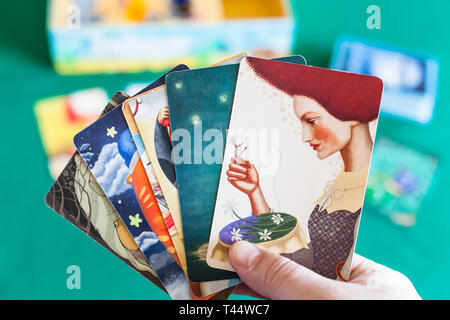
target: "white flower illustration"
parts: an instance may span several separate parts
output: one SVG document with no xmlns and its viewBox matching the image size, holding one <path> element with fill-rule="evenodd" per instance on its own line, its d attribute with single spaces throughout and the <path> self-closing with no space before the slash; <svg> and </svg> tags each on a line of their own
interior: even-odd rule
<svg viewBox="0 0 450 320">
<path fill-rule="evenodd" d="M 267 228 L 266 230 L 265 228 L 264 232 L 260 232 L 258 233 L 261 237 L 260 236 L 260 240 L 265 240 L 263 241 L 271 240 L 270 234 L 271 236 L 272 232 L 268 232 Z"/>
<path fill-rule="evenodd" d="M 237 231 L 234 227 L 231 232 L 232 236 L 232 237 L 231 241 L 234 242 L 242 240 L 242 235 L 238 232 L 240 232 L 240 229 L 237 229 Z"/>
<path fill-rule="evenodd" d="M 232 217 L 233 218 L 235 217 L 233 211 L 236 211 L 236 208 L 238 204 L 234 199 L 226 199 L 225 204 L 221 206 L 225 208 L 224 210 L 224 214 Z"/>
<path fill-rule="evenodd" d="M 276 225 L 278 225 L 285 220 L 281 217 L 281 215 L 279 214 L 273 214 L 271 218 Z"/>
</svg>

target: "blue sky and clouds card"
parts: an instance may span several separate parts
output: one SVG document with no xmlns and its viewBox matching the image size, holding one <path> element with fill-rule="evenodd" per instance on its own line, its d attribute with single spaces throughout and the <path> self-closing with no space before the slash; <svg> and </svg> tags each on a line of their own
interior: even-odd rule
<svg viewBox="0 0 450 320">
<path fill-rule="evenodd" d="M 190 299 L 188 282 L 183 271 L 172 256 L 166 250 L 148 224 L 140 207 L 132 184 L 133 167 L 139 158 L 135 145 L 120 107 L 115 109 L 75 136 L 74 140 L 75 146 L 100 185 L 148 261 L 150 265 L 154 270 L 170 295 L 174 299 Z"/>
</svg>

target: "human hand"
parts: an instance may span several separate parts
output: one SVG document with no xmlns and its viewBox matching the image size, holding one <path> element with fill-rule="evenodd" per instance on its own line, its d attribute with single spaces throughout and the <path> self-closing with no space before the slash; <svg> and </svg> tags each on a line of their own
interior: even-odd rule
<svg viewBox="0 0 450 320">
<path fill-rule="evenodd" d="M 313 271 L 294 262 L 287 258 L 245 241 L 238 241 L 229 249 L 229 261 L 244 283 L 237 286 L 233 293 L 240 295 L 249 295 L 255 297 L 281 300 L 320 299 L 326 300 L 373 299 L 421 299 L 410 280 L 402 274 L 356 254 L 353 258 L 353 265 L 349 282 L 334 280 L 321 276 Z"/>
<path fill-rule="evenodd" d="M 228 177 L 228 181 L 235 187 L 239 190 L 249 195 L 259 187 L 259 176 L 257 171 L 254 165 L 247 160 L 242 160 L 238 162 L 237 158 L 232 158 L 230 163 L 229 168 L 226 173 Z"/>
</svg>

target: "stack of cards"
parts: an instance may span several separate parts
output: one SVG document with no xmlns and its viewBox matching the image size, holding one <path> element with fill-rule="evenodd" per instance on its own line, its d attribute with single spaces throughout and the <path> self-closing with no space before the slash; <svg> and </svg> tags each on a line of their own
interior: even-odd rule
<svg viewBox="0 0 450 320">
<path fill-rule="evenodd" d="M 120 92 L 114 96 L 99 119 L 73 137 L 76 152 L 45 198 L 48 205 L 169 294 L 172 299 L 226 299 L 235 285 L 241 282 L 228 260 L 228 250 L 235 242 L 245 240 L 279 253 L 331 279 L 348 279 L 360 219 L 383 85 L 378 78 L 306 66 L 303 56 L 295 56 L 271 60 L 257 59 L 240 54 L 209 68 L 191 70 L 185 65 L 180 65 L 132 97 Z"/>
</svg>

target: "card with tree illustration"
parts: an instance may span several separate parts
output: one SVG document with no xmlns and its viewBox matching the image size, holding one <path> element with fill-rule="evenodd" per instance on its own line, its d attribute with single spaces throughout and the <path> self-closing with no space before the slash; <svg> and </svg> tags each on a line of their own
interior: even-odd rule
<svg viewBox="0 0 450 320">
<path fill-rule="evenodd" d="M 163 290 L 165 290 L 153 269 L 149 265 L 144 256 L 131 235 L 126 229 L 122 221 L 77 151 L 62 172 L 46 196 L 45 200 L 47 205 L 118 257 L 143 275 Z M 105 109 L 102 115 L 110 111 L 122 103 L 129 96 L 118 91 L 114 96 Z"/>
</svg>

